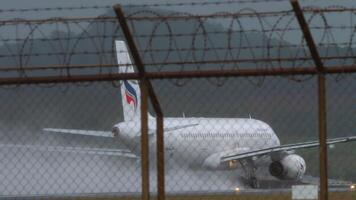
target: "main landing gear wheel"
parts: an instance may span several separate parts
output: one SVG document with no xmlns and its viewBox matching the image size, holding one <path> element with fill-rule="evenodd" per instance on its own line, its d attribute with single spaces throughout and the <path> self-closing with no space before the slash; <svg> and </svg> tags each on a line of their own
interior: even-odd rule
<svg viewBox="0 0 356 200">
<path fill-rule="evenodd" d="M 250 186 L 255 189 L 260 188 L 260 186 L 259 182 L 256 177 L 251 177 L 250 180 Z"/>
<path fill-rule="evenodd" d="M 257 168 L 252 160 L 248 159 L 249 160 L 243 160 L 239 161 L 244 171 L 247 181 L 248 185 L 253 188 L 255 189 L 260 188 L 260 185 L 258 179 L 256 177 L 256 172 Z"/>
</svg>

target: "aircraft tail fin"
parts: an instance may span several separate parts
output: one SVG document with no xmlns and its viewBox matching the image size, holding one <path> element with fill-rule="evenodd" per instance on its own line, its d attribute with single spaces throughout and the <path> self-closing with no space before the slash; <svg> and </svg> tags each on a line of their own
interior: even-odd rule
<svg viewBox="0 0 356 200">
<path fill-rule="evenodd" d="M 121 91 L 122 101 L 124 120 L 127 121 L 135 120 L 140 118 L 140 101 L 141 95 L 139 86 L 138 81 L 134 80 L 125 80 L 121 82 Z M 116 50 L 117 56 L 117 61 L 119 66 L 118 69 L 118 73 L 134 73 L 134 68 L 131 61 L 130 55 L 128 51 L 127 47 L 124 41 L 115 41 Z"/>
</svg>

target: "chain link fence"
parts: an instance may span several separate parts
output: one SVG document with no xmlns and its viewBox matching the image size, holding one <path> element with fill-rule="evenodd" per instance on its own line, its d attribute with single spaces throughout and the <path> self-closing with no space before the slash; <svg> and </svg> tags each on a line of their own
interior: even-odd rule
<svg viewBox="0 0 356 200">
<path fill-rule="evenodd" d="M 355 102 L 354 25 L 355 9 L 341 6 L 310 7 L 302 0 L 302 9 L 296 1 L 269 0 L 243 1 L 212 1 L 116 6 L 94 6 L 0 10 L 0 14 L 27 13 L 54 13 L 74 11 L 103 10 L 104 15 L 98 16 L 9 19 L 0 21 L 0 94 L 1 98 L 0 117 L 0 178 L 0 198 L 9 199 L 40 198 L 125 199 L 306 199 L 314 195 L 314 199 L 355 199 L 355 167 Z"/>
</svg>

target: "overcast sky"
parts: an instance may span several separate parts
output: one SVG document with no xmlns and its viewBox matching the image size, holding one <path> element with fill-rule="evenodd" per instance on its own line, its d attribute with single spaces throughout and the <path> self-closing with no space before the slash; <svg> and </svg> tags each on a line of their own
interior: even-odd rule
<svg viewBox="0 0 356 200">
<path fill-rule="evenodd" d="M 112 5 L 120 3 L 123 4 L 136 4 L 178 2 L 201 2 L 201 0 L 155 0 L 1 0 L 1 9 L 10 9 L 14 8 L 18 9 L 23 8 L 34 8 L 57 7 L 86 6 L 91 6 L 98 5 L 102 6 L 107 5 Z M 201 12 L 235 11 L 242 8 L 249 7 L 258 10 L 262 9 L 267 10 L 286 9 L 290 8 L 289 4 L 289 0 L 284 1 L 286 2 L 270 3 L 236 4 L 222 6 L 200 6 L 198 10 L 196 6 L 192 7 L 190 6 L 169 7 L 177 11 L 194 12 L 194 13 Z M 1 19 L 10 18 L 44 18 L 56 16 L 97 16 L 105 11 L 101 9 L 95 10 L 90 9 L 90 10 L 61 11 L 41 12 L 7 13 L 0 13 Z M 303 0 L 300 2 L 304 5 L 319 5 L 323 6 L 334 5 L 339 5 L 356 7 L 356 1 L 348 0 L 341 0 L 337 1 L 333 0 Z M 216 1 L 218 0 L 203 0 L 205 2 Z"/>
<path fill-rule="evenodd" d="M 0 10 L 14 9 L 43 8 L 69 7 L 88 6 L 111 6 L 115 4 L 146 4 L 159 3 L 196 2 L 215 2 L 220 0 L 140 0 L 1 0 L 1 6 Z M 251 8 L 258 11 L 285 10 L 291 9 L 289 0 L 286 0 L 281 2 L 259 3 L 238 3 L 215 6 L 217 5 L 203 6 L 164 6 L 159 9 L 167 9 L 182 12 L 188 12 L 196 14 L 202 14 L 220 12 L 237 12 L 245 8 Z M 33 12 L 0 12 L 0 20 L 17 18 L 30 19 L 38 18 L 42 19 L 56 17 L 94 17 L 107 12 L 107 8 L 105 9 L 94 9 L 72 10 L 57 10 Z M 304 6 L 321 6 L 319 7 L 335 6 L 356 7 L 356 0 L 300 0 L 301 4 Z M 333 24 L 349 26 L 354 21 L 350 19 L 350 15 L 335 14 L 327 19 Z M 336 34 L 338 42 L 344 42 L 350 39 L 349 32 L 344 31 Z M 6 29 L 0 29 L 0 36 L 5 38 L 13 36 L 13 30 L 7 26 Z M 284 38 L 291 42 L 296 42 L 292 40 L 296 37 L 291 34 L 291 38 Z M 219 23 L 227 26 L 227 23 L 219 19 Z M 251 24 L 257 24 L 255 23 L 248 23 L 245 27 Z M 243 11 L 247 13 L 252 11 Z M 245 2 L 248 0 L 241 0 Z"/>
</svg>

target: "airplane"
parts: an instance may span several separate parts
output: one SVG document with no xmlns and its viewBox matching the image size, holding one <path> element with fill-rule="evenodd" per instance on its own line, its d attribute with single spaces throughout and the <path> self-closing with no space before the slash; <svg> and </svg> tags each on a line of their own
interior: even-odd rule
<svg viewBox="0 0 356 200">
<path fill-rule="evenodd" d="M 311 141 L 291 144 L 281 145 L 279 138 L 270 126 L 263 121 L 251 118 L 215 118 L 193 117 L 184 117 L 180 118 L 164 118 L 164 136 L 166 157 L 173 159 L 178 165 L 187 165 L 193 169 L 222 170 L 234 170 L 241 167 L 248 185 L 253 188 L 259 188 L 260 186 L 256 173 L 258 169 L 264 167 L 268 169 L 270 175 L 280 180 L 293 180 L 298 181 L 302 179 L 306 171 L 306 162 L 302 157 L 293 151 L 298 149 L 318 147 L 319 141 Z M 127 149 L 79 148 L 74 147 L 70 148 L 60 147 L 55 148 L 41 147 L 47 150 L 73 152 L 125 157 L 139 160 L 140 156 L 140 137 L 141 133 L 140 116 L 140 90 L 137 81 L 133 80 L 123 80 L 121 83 L 121 93 L 124 121 L 114 125 L 111 131 L 80 130 L 74 129 L 50 128 L 43 128 L 45 132 L 56 134 L 71 134 L 98 137 L 104 137 L 117 138 L 122 141 Z M 130 55 L 124 41 L 115 41 L 118 65 L 127 65 L 124 67 L 119 67 L 118 72 L 121 73 L 134 72 L 134 68 L 131 61 Z M 150 146 L 155 147 L 155 132 L 156 122 L 155 118 L 148 113 L 149 117 L 148 121 Z M 356 136 L 330 139 L 326 140 L 328 145 L 332 145 L 338 143 L 356 141 Z"/>
</svg>

